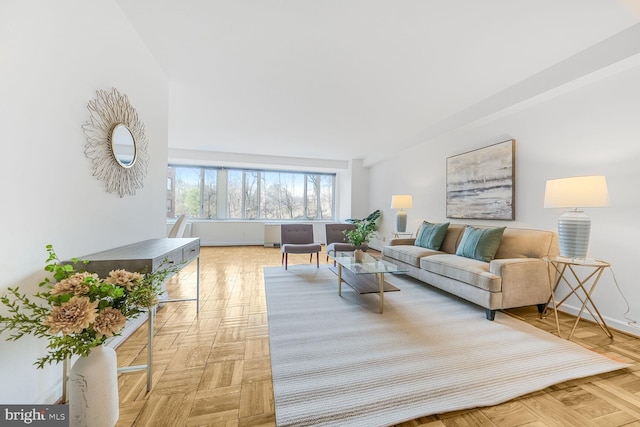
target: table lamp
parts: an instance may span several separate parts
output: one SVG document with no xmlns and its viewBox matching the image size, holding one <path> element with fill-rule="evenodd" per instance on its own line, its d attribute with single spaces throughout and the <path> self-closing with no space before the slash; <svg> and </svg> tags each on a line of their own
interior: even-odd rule
<svg viewBox="0 0 640 427">
<path fill-rule="evenodd" d="M 550 180 L 546 181 L 544 208 L 569 208 L 558 220 L 558 232 L 560 247 L 560 255 L 565 257 L 582 259 L 586 258 L 591 226 L 590 218 L 580 209 L 587 207 L 602 207 L 609 206 L 609 201 L 606 180 L 604 176 L 584 176 Z"/>
<path fill-rule="evenodd" d="M 397 212 L 396 223 L 397 232 L 406 232 L 407 219 L 407 215 L 404 209 L 408 209 L 412 208 L 412 195 L 392 195 L 391 208 L 400 210 Z"/>
</svg>

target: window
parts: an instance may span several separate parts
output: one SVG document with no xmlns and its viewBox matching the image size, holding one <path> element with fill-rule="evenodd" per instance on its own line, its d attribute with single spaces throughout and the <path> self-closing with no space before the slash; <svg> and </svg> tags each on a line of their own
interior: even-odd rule
<svg viewBox="0 0 640 427">
<path fill-rule="evenodd" d="M 168 193 L 167 206 L 172 206 L 173 210 L 168 210 L 168 216 L 174 217 L 185 213 L 190 218 L 209 218 L 211 219 L 216 217 L 217 175 L 216 170 L 202 168 L 184 167 L 168 167 L 168 177 L 172 177 L 173 185 L 172 189 Z"/>
<path fill-rule="evenodd" d="M 335 174 L 260 170 L 214 168 L 183 166 L 168 166 L 168 179 L 172 184 L 168 190 L 167 206 L 174 207 L 167 210 L 167 216 L 174 217 L 183 213 L 191 218 L 206 219 L 249 219 L 282 220 L 290 219 L 309 220 L 330 219 L 334 218 Z"/>
</svg>

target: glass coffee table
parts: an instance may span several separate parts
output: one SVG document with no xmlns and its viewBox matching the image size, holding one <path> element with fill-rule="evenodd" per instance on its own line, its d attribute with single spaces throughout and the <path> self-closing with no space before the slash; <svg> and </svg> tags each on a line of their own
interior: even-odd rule
<svg viewBox="0 0 640 427">
<path fill-rule="evenodd" d="M 398 266 L 392 263 L 374 257 L 364 252 L 362 261 L 356 261 L 352 252 L 338 252 L 332 258 L 336 261 L 338 281 L 338 295 L 341 296 L 342 283 L 343 281 L 360 294 L 371 293 L 378 293 L 380 297 L 380 313 L 383 313 L 384 297 L 384 292 L 399 291 L 400 289 L 384 281 L 385 273 L 396 274 L 402 274 L 407 272 L 408 268 Z"/>
</svg>

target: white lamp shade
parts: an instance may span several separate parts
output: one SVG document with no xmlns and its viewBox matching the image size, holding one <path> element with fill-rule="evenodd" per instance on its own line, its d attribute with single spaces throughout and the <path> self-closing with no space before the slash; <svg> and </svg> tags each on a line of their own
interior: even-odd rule
<svg viewBox="0 0 640 427">
<path fill-rule="evenodd" d="M 546 182 L 544 208 L 572 208 L 558 219 L 558 234 L 560 246 L 560 255 L 565 257 L 583 259 L 587 256 L 591 224 L 590 218 L 579 209 L 586 207 L 603 207 L 609 205 L 608 191 L 605 176 L 584 176 L 550 180 Z"/>
<path fill-rule="evenodd" d="M 604 176 L 584 176 L 550 180 L 546 180 L 544 203 L 544 208 L 569 208 L 592 207 L 602 207 L 609 206 L 609 200 L 606 180 Z"/>
<path fill-rule="evenodd" d="M 392 195 L 391 208 L 394 209 L 408 209 L 412 208 L 413 204 L 411 195 Z"/>
</svg>

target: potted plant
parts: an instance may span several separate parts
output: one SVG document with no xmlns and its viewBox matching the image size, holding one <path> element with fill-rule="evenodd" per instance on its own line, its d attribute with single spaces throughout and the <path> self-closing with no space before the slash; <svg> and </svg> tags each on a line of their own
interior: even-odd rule
<svg viewBox="0 0 640 427">
<path fill-rule="evenodd" d="M 162 268 L 153 273 L 144 274 L 122 270 L 111 271 L 109 277 L 101 278 L 96 274 L 84 271 L 76 271 L 77 259 L 71 259 L 73 265 L 61 262 L 51 245 L 47 245 L 48 258 L 45 269 L 52 277 L 45 277 L 40 284 L 42 290 L 35 294 L 33 299 L 20 291 L 18 287 L 8 289 L 8 294 L 0 295 L 0 303 L 6 307 L 8 315 L 0 315 L 0 332 L 12 331 L 6 340 L 16 340 L 28 335 L 46 339 L 48 351 L 46 355 L 36 360 L 35 365 L 41 369 L 46 364 L 64 362 L 74 356 L 79 356 L 69 374 L 70 425 L 92 426 L 96 421 L 103 425 L 117 421 L 118 407 L 117 367 L 115 350 L 104 345 L 108 339 L 121 333 L 127 321 L 151 310 L 157 304 L 162 284 L 170 275 L 178 271 L 177 267 Z M 90 402 L 99 403 L 99 410 L 87 408 Z"/>
<path fill-rule="evenodd" d="M 380 217 L 380 211 L 376 210 L 367 217 L 363 219 L 348 219 L 346 221 L 354 224 L 356 228 L 344 232 L 346 239 L 355 247 L 354 256 L 357 262 L 361 262 L 363 256 L 361 248 L 363 244 L 368 243 L 371 237 L 375 232 L 377 228 L 375 221 Z"/>
</svg>

